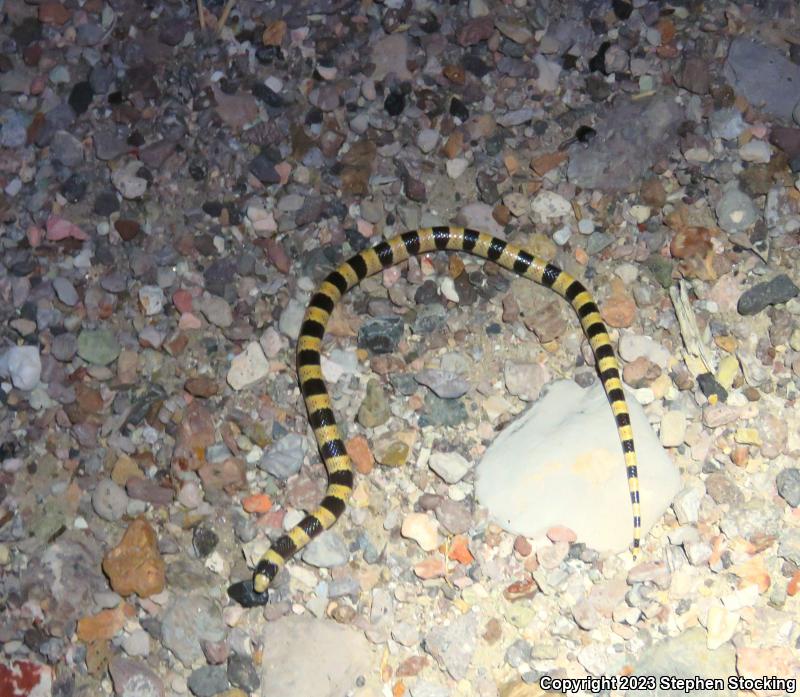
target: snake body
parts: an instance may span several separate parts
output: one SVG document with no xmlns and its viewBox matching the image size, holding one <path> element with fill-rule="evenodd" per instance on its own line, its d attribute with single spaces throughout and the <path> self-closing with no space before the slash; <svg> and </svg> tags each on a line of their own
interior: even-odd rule
<svg viewBox="0 0 800 697">
<path fill-rule="evenodd" d="M 268 585 L 289 559 L 323 531 L 331 527 L 344 511 L 353 487 L 353 473 L 350 460 L 333 412 L 331 401 L 322 376 L 320 350 L 327 323 L 336 304 L 345 293 L 365 278 L 416 255 L 443 250 L 464 252 L 493 261 L 505 268 L 553 290 L 567 300 L 576 312 L 595 357 L 597 371 L 614 415 L 624 456 L 633 518 L 633 555 L 638 554 L 641 537 L 641 522 L 637 463 L 629 413 L 623 391 L 619 368 L 608 333 L 593 298 L 581 283 L 556 266 L 496 237 L 475 230 L 452 226 L 437 226 L 404 233 L 384 241 L 353 256 L 328 275 L 311 298 L 302 323 L 297 348 L 297 364 L 299 383 L 317 443 L 328 474 L 328 484 L 324 497 L 317 508 L 276 541 L 257 563 L 252 580 L 235 583 L 228 590 L 230 596 L 244 606 L 262 605 L 268 601 Z"/>
</svg>

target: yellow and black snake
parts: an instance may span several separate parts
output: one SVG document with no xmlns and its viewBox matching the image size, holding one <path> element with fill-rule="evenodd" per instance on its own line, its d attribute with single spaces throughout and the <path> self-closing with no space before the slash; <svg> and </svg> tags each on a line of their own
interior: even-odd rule
<svg viewBox="0 0 800 697">
<path fill-rule="evenodd" d="M 553 290 L 568 300 L 576 312 L 595 357 L 597 370 L 614 415 L 624 455 L 633 516 L 633 554 L 638 554 L 641 536 L 641 523 L 637 464 L 629 413 L 623 392 L 619 367 L 606 329 L 593 298 L 583 285 L 561 269 L 501 239 L 470 229 L 452 226 L 437 226 L 404 233 L 354 255 L 327 276 L 311 299 L 302 324 L 297 349 L 297 365 L 300 386 L 317 443 L 328 474 L 327 490 L 318 508 L 276 541 L 257 563 L 252 580 L 233 584 L 227 589 L 231 598 L 247 607 L 266 604 L 268 597 L 268 586 L 285 562 L 323 531 L 331 527 L 344 511 L 353 486 L 353 474 L 350 460 L 335 419 L 330 398 L 322 376 L 320 350 L 327 323 L 336 304 L 346 292 L 367 277 L 416 255 L 442 250 L 466 252 L 495 262 L 505 268 Z"/>
</svg>

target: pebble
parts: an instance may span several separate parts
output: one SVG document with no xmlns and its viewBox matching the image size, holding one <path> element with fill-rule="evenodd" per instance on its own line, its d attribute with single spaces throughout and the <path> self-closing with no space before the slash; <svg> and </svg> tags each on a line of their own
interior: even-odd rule
<svg viewBox="0 0 800 697">
<path fill-rule="evenodd" d="M 463 376 L 456 372 L 440 370 L 429 369 L 417 372 L 414 376 L 416 382 L 431 389 L 432 392 L 442 399 L 456 399 L 462 396 L 468 392 L 470 388 L 469 382 Z"/>
<path fill-rule="evenodd" d="M 389 316 L 370 319 L 363 323 L 358 333 L 358 347 L 376 354 L 391 353 L 395 352 L 398 344 L 403 335 L 403 322 L 401 318 Z"/>
<path fill-rule="evenodd" d="M 124 638 L 122 645 L 123 649 L 128 656 L 133 657 L 145 657 L 149 655 L 150 647 L 150 636 L 144 629 L 139 629 L 133 631 Z"/>
<path fill-rule="evenodd" d="M 540 191 L 531 202 L 531 209 L 533 213 L 545 222 L 567 216 L 573 215 L 572 207 L 568 200 L 562 196 L 554 192 L 548 191 Z"/>
<path fill-rule="evenodd" d="M 152 527 L 142 518 L 137 518 L 130 523 L 119 544 L 108 552 L 103 559 L 103 570 L 109 578 L 113 590 L 121 596 L 126 597 L 134 593 L 143 598 L 160 593 L 165 587 L 165 564 L 159 552 L 156 535 Z"/>
<path fill-rule="evenodd" d="M 287 479 L 300 471 L 307 447 L 306 440 L 299 434 L 291 433 L 284 436 L 265 452 L 258 466 L 279 479 Z"/>
<path fill-rule="evenodd" d="M 38 348 L 34 346 L 13 346 L 0 355 L 0 376 L 10 379 L 13 385 L 18 389 L 25 391 L 33 390 L 39 383 L 42 372 L 42 365 Z"/>
<path fill-rule="evenodd" d="M 243 352 L 237 355 L 232 359 L 230 368 L 226 377 L 228 384 L 235 390 L 242 390 L 255 384 L 269 376 L 270 372 L 269 363 L 260 344 L 255 341 L 249 342 Z"/>
<path fill-rule="evenodd" d="M 358 420 L 360 424 L 367 428 L 374 428 L 383 424 L 390 418 L 391 414 L 389 403 L 379 381 L 375 379 L 370 379 L 367 384 L 365 397 L 361 404 L 358 413 Z"/>
<path fill-rule="evenodd" d="M 303 561 L 316 567 L 331 568 L 347 564 L 350 556 L 348 548 L 341 536 L 333 531 L 326 531 L 312 541 L 304 550 L 302 554 Z"/>
<path fill-rule="evenodd" d="M 219 606 L 213 599 L 199 594 L 179 594 L 172 598 L 163 616 L 161 636 L 162 642 L 186 668 L 190 667 L 194 662 L 203 658 L 202 643 L 221 641 L 225 636 L 225 630 Z"/>
<path fill-rule="evenodd" d="M 800 294 L 800 290 L 786 274 L 779 274 L 770 281 L 759 283 L 746 291 L 740 296 L 737 306 L 738 313 L 746 316 L 757 314 L 768 306 L 785 303 Z"/>
<path fill-rule="evenodd" d="M 260 686 L 260 677 L 252 658 L 250 656 L 235 652 L 229 656 L 227 666 L 227 677 L 230 684 L 248 693 L 256 692 Z"/>
<path fill-rule="evenodd" d="M 737 188 L 729 188 L 720 199 L 716 206 L 715 212 L 719 226 L 727 233 L 737 233 L 747 230 L 756 222 L 756 211 L 752 201 L 749 197 Z"/>
<path fill-rule="evenodd" d="M 422 129 L 417 136 L 416 143 L 420 150 L 425 154 L 431 153 L 439 142 L 439 133 L 433 129 Z"/>
<path fill-rule="evenodd" d="M 132 697 L 139 694 L 164 695 L 165 691 L 161 678 L 144 662 L 121 656 L 116 656 L 108 663 L 108 671 L 111 677 L 115 694 L 119 697 Z"/>
<path fill-rule="evenodd" d="M 96 513 L 105 520 L 111 521 L 120 520 L 127 510 L 128 501 L 128 497 L 124 489 L 111 479 L 105 479 L 98 483 L 92 495 L 92 505 Z"/>
<path fill-rule="evenodd" d="M 739 155 L 745 162 L 764 163 L 768 163 L 771 158 L 771 150 L 769 144 L 764 141 L 754 139 L 739 148 Z"/>
<path fill-rule="evenodd" d="M 670 410 L 662 416 L 659 436 L 662 446 L 667 447 L 678 447 L 683 444 L 685 437 L 687 425 L 685 413 L 675 410 Z"/>
<path fill-rule="evenodd" d="M 438 547 L 440 543 L 440 539 L 438 529 L 438 525 L 434 519 L 424 513 L 411 513 L 406 515 L 402 523 L 401 532 L 404 537 L 414 540 L 424 551 L 428 552 L 432 551 Z"/>
<path fill-rule="evenodd" d="M 459 481 L 468 473 L 471 468 L 470 462 L 457 452 L 435 452 L 431 454 L 428 463 L 429 467 L 443 480 L 449 484 L 453 484 Z"/>
<path fill-rule="evenodd" d="M 58 277 L 53 280 L 53 287 L 60 301 L 66 305 L 73 307 L 79 302 L 79 296 L 73 284 L 68 280 L 62 277 Z"/>
<path fill-rule="evenodd" d="M 106 366 L 116 360 L 120 353 L 121 347 L 113 333 L 107 329 L 99 329 L 95 330 L 82 330 L 78 336 L 77 353 L 82 359 L 93 365 Z"/>
<path fill-rule="evenodd" d="M 800 469 L 791 467 L 782 470 L 778 475 L 776 480 L 778 493 L 791 507 L 796 508 L 800 505 Z"/>
<path fill-rule="evenodd" d="M 187 680 L 187 685 L 192 694 L 198 697 L 212 697 L 222 692 L 229 687 L 226 668 L 222 666 L 205 665 L 192 671 Z"/>
</svg>

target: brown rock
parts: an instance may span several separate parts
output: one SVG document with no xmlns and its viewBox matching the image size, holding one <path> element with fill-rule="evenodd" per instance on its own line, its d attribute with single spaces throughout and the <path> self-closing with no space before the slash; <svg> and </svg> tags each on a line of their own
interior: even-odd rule
<svg viewBox="0 0 800 697">
<path fill-rule="evenodd" d="M 602 303 L 600 310 L 602 319 L 611 327 L 620 328 L 630 327 L 636 317 L 636 305 L 633 299 L 627 295 L 619 294 L 614 294 L 606 302 Z"/>
<path fill-rule="evenodd" d="M 366 438 L 360 434 L 349 439 L 346 443 L 346 449 L 353 462 L 355 469 L 362 474 L 369 474 L 372 470 L 374 466 L 374 458 L 370 449 Z"/>
<path fill-rule="evenodd" d="M 112 639 L 123 627 L 125 620 L 125 604 L 122 603 L 115 608 L 103 610 L 94 615 L 86 616 L 79 620 L 77 626 L 77 635 L 79 640 L 85 643 Z"/>
<path fill-rule="evenodd" d="M 558 151 L 547 153 L 533 158 L 530 164 L 531 169 L 538 175 L 541 176 L 554 169 L 564 162 L 568 156 L 566 151 Z"/>
<path fill-rule="evenodd" d="M 555 339 L 562 335 L 565 331 L 567 327 L 567 323 L 562 313 L 562 303 L 555 301 L 551 301 L 540 307 L 536 313 L 528 313 L 524 316 L 523 321 L 527 328 L 535 334 L 541 343 L 546 343 Z"/>
<path fill-rule="evenodd" d="M 657 178 L 651 178 L 644 181 L 641 186 L 640 195 L 643 203 L 654 208 L 662 208 L 666 202 L 666 191 L 661 181 Z"/>
<path fill-rule="evenodd" d="M 362 139 L 354 144 L 341 160 L 342 166 L 341 180 L 342 184 L 342 190 L 346 193 L 365 196 L 369 193 L 369 182 L 377 152 L 376 146 L 370 139 Z"/>
<path fill-rule="evenodd" d="M 120 543 L 104 557 L 102 565 L 103 570 L 109 578 L 113 590 L 124 597 L 135 593 L 141 597 L 146 597 L 161 592 L 165 585 L 165 565 L 158 550 L 156 534 L 152 527 L 141 517 L 131 522 Z"/>
<path fill-rule="evenodd" d="M 464 137 L 463 133 L 460 131 L 455 131 L 450 134 L 447 141 L 443 147 L 443 152 L 448 159 L 452 159 L 458 156 L 461 152 L 463 147 Z"/>
<path fill-rule="evenodd" d="M 492 34 L 494 30 L 494 20 L 489 16 L 485 16 L 472 19 L 466 22 L 458 31 L 456 37 L 457 42 L 463 47 L 467 47 L 488 39 Z"/>
<path fill-rule="evenodd" d="M 124 487 L 128 479 L 132 477 L 143 477 L 143 474 L 138 464 L 130 457 L 123 453 L 119 457 L 114 464 L 111 475 L 112 480 Z"/>
<path fill-rule="evenodd" d="M 56 2 L 49 2 L 39 6 L 39 21 L 43 24 L 48 24 L 60 26 L 66 23 L 71 18 L 71 13 L 63 4 Z"/>
<path fill-rule="evenodd" d="M 466 77 L 464 68 L 460 66 L 452 64 L 446 65 L 443 70 L 443 75 L 451 82 L 458 85 L 464 85 L 466 81 Z"/>
<path fill-rule="evenodd" d="M 677 79 L 677 84 L 690 92 L 697 94 L 707 94 L 710 88 L 711 76 L 707 60 L 699 57 L 688 57 L 684 61 Z"/>
<path fill-rule="evenodd" d="M 207 493 L 212 490 L 223 491 L 230 493 L 243 489 L 246 485 L 245 469 L 243 463 L 237 458 L 229 458 L 221 462 L 207 463 L 201 467 L 198 472 Z"/>
<path fill-rule="evenodd" d="M 411 656 L 403 661 L 398 667 L 396 673 L 397 677 L 407 677 L 416 676 L 421 670 L 427 666 L 428 662 L 427 657 L 418 655 L 416 656 Z"/>
<path fill-rule="evenodd" d="M 140 225 L 136 220 L 120 219 L 113 224 L 123 241 L 130 241 L 137 237 L 141 229 Z"/>
<path fill-rule="evenodd" d="M 189 378 L 184 385 L 185 390 L 194 396 L 198 397 L 207 398 L 216 395 L 219 391 L 217 381 L 207 376 L 198 376 L 193 378 Z"/>
<path fill-rule="evenodd" d="M 275 20 L 266 27 L 262 35 L 262 42 L 264 46 L 279 46 L 282 44 L 287 28 L 287 23 L 283 20 Z"/>
<path fill-rule="evenodd" d="M 795 158 L 800 156 L 800 128 L 793 128 L 780 126 L 776 126 L 772 128 L 769 139 L 771 143 L 777 147 L 785 153 L 789 159 Z"/>
<path fill-rule="evenodd" d="M 182 470 L 197 470 L 205 464 L 205 449 L 215 442 L 215 432 L 213 419 L 209 411 L 199 401 L 194 401 L 187 408 L 177 436 L 177 441 L 173 455 L 172 466 Z"/>
</svg>

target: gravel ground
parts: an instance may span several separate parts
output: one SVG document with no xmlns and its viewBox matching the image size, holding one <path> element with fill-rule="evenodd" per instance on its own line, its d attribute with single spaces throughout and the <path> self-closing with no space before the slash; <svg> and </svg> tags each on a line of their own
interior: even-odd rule
<svg viewBox="0 0 800 697">
<path fill-rule="evenodd" d="M 800 41 L 800 10 L 795 1 L 723 2 L 341 0 L 267 1 L 0 0 L 0 693 L 14 695 L 138 695 L 374 697 L 530 697 L 545 693 L 540 680 L 625 675 L 735 677 L 712 694 L 783 694 L 791 685 L 754 679 L 800 677 L 800 443 L 796 405 L 800 380 Z M 496 436 L 559 377 L 588 388 L 598 382 L 589 348 L 566 304 L 553 294 L 479 259 L 437 252 L 368 278 L 339 305 L 329 326 L 323 369 L 359 477 L 344 518 L 277 576 L 268 606 L 245 611 L 226 598 L 227 584 L 248 577 L 258 555 L 320 500 L 326 482 L 293 371 L 295 342 L 309 293 L 336 263 L 386 237 L 420 226 L 450 223 L 480 228 L 552 260 L 591 288 L 622 358 L 624 380 L 680 476 L 680 485 L 645 538 L 643 559 L 593 548 L 565 524 L 578 508 L 603 521 L 601 501 L 564 495 L 564 517 L 536 536 L 503 531 L 475 497 L 475 467 Z M 531 489 L 530 506 L 550 492 Z"/>
</svg>

